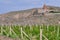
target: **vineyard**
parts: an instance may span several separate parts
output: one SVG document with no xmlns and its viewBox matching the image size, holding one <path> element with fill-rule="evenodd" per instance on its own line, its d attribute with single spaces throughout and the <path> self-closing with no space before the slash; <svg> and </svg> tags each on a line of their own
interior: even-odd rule
<svg viewBox="0 0 60 40">
<path fill-rule="evenodd" d="M 60 25 L 31 25 L 33 26 L 29 25 L 22 26 L 18 25 L 14 25 L 8 26 L 6 25 L 2 26 L 1 24 L 0 29 L 0 35 L 2 35 L 12 38 L 19 38 L 19 40 L 60 40 Z"/>
</svg>

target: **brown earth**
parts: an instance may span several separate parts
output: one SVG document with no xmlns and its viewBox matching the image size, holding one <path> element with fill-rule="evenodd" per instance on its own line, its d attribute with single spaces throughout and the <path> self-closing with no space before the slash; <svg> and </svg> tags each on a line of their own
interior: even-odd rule
<svg viewBox="0 0 60 40">
<path fill-rule="evenodd" d="M 12 38 L 5 36 L 0 36 L 0 40 L 21 40 L 18 38 Z"/>
</svg>

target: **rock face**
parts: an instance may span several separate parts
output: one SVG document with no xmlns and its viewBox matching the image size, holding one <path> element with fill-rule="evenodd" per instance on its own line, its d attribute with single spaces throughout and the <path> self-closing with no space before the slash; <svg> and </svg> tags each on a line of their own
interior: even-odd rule
<svg viewBox="0 0 60 40">
<path fill-rule="evenodd" d="M 36 8 L 27 10 L 19 11 L 10 12 L 5 14 L 0 14 L 0 25 L 3 25 L 1 24 L 6 25 L 12 25 L 10 24 L 14 25 L 18 24 L 19 25 L 24 25 L 31 24 L 29 25 L 40 24 L 38 25 L 43 24 L 59 24 L 60 20 L 60 11 L 59 10 L 60 8 L 58 7 L 47 6 L 48 10 L 49 9 L 48 11 L 50 12 L 46 12 L 44 15 L 43 10 L 42 8 Z M 58 10 L 58 14 L 56 11 L 54 10 Z M 52 10 L 51 13 L 49 10 Z"/>
</svg>

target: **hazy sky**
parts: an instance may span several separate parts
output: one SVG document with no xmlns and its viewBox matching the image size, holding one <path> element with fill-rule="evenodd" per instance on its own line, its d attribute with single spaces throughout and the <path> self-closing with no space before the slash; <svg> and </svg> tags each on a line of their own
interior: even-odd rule
<svg viewBox="0 0 60 40">
<path fill-rule="evenodd" d="M 6 13 L 12 11 L 23 10 L 28 9 L 41 7 L 45 2 L 48 6 L 49 5 L 60 6 L 60 0 L 0 0 L 0 15 L 2 13 Z"/>
</svg>

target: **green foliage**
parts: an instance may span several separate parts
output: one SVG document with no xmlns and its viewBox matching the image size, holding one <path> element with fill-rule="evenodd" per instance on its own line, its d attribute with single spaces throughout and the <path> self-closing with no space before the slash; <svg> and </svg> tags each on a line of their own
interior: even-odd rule
<svg viewBox="0 0 60 40">
<path fill-rule="evenodd" d="M 43 34 L 48 40 L 60 40 L 60 25 L 47 25 L 49 26 L 45 25 L 42 26 L 38 25 L 33 25 L 31 26 L 27 25 L 23 26 L 15 25 L 11 25 L 13 26 L 0 26 L 0 33 L 1 33 L 2 29 L 1 31 L 1 27 L 2 27 L 5 32 L 2 33 L 4 34 L 1 34 L 0 35 L 4 35 L 10 37 L 14 38 L 18 37 L 21 38 L 21 27 L 22 29 L 29 37 L 29 38 L 27 37 L 23 34 L 23 36 L 24 40 L 29 40 L 30 37 L 33 39 L 33 38 L 37 40 L 40 40 L 40 29 L 43 29 Z M 12 30 L 10 35 L 9 31 L 10 32 L 10 27 L 11 27 Z M 59 27 L 59 31 L 58 33 L 58 29 Z M 43 36 L 43 40 L 45 39 Z M 57 36 L 57 34 L 58 34 L 58 35 Z M 58 38 L 59 39 L 57 39 L 57 38 Z"/>
</svg>

